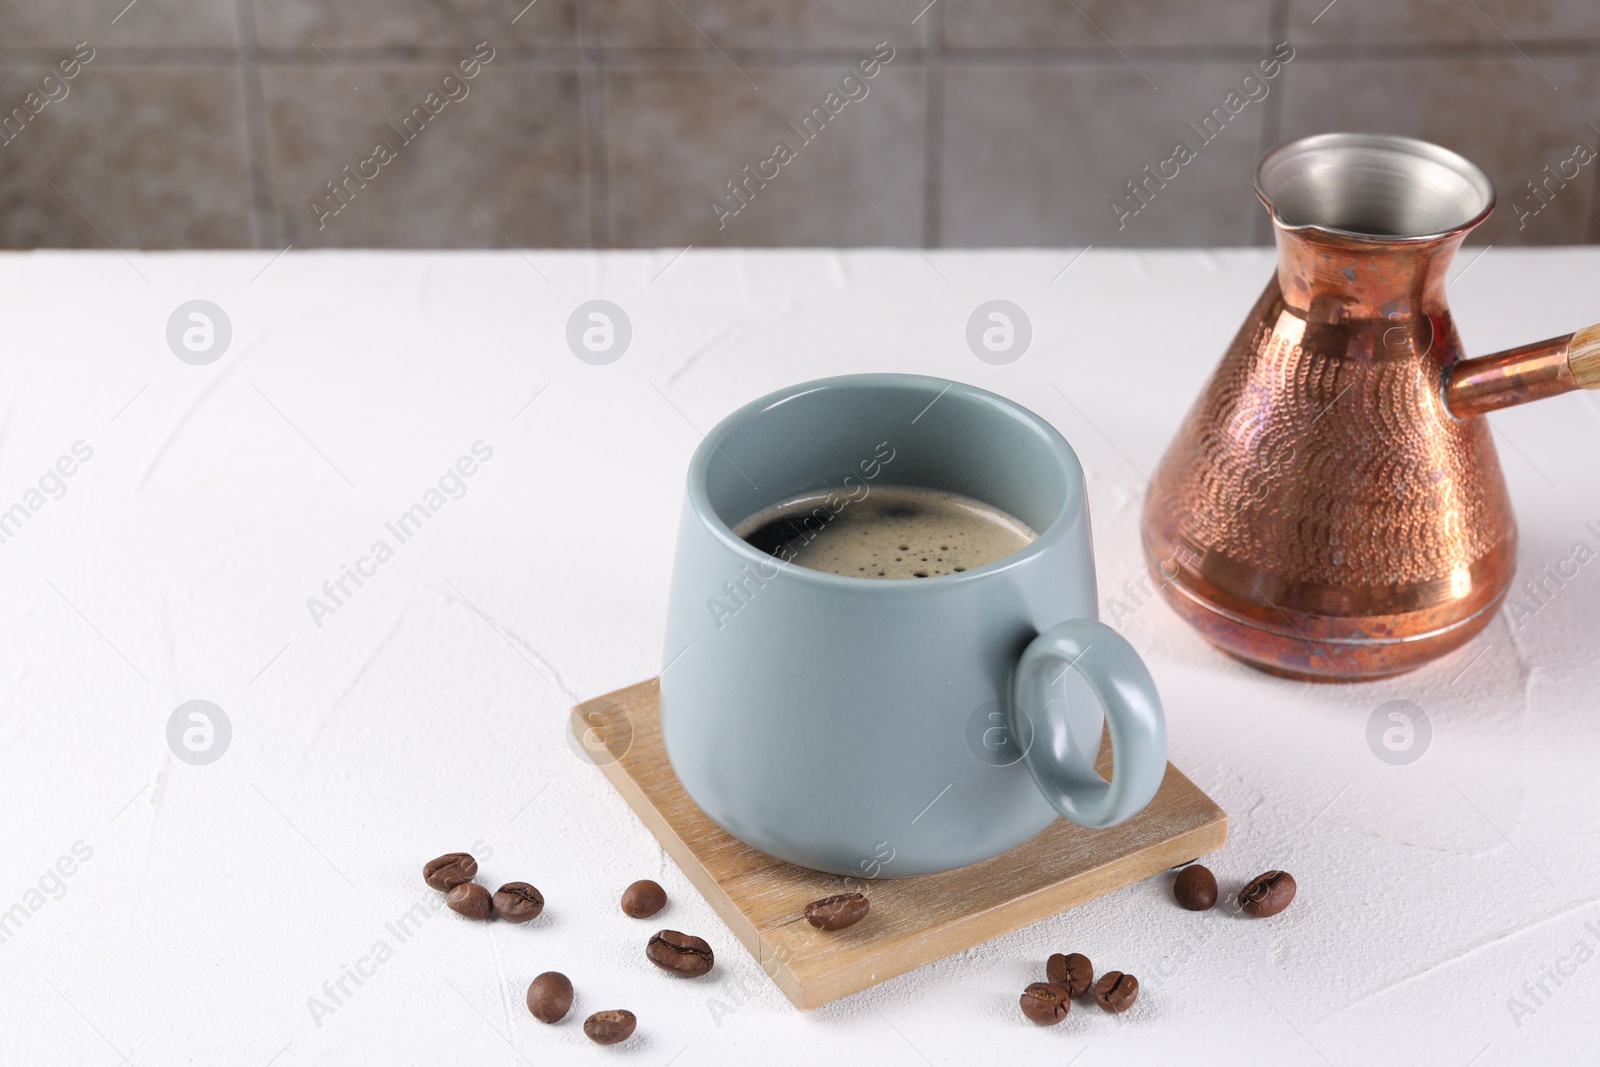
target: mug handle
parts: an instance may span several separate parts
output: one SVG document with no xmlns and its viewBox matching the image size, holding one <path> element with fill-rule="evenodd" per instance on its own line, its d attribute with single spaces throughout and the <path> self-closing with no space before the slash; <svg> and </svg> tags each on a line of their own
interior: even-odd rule
<svg viewBox="0 0 1600 1067">
<path fill-rule="evenodd" d="M 1152 676 L 1132 646 L 1120 634 L 1094 619 L 1071 619 L 1050 628 L 1031 641 L 1018 662 L 1011 687 L 1011 726 L 1035 783 L 1052 806 L 1068 820 L 1094 829 L 1121 823 L 1143 809 L 1156 794 L 1165 774 L 1168 743 L 1163 711 Z M 1093 767 L 1093 757 L 1071 736 L 1071 709 L 1049 699 L 1054 684 L 1066 670 L 1075 670 L 1085 680 L 1103 712 L 1112 743 L 1113 780 L 1106 782 Z"/>
</svg>

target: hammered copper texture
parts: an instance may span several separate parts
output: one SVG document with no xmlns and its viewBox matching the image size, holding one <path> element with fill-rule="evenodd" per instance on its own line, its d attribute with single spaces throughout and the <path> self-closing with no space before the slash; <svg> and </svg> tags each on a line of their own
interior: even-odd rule
<svg viewBox="0 0 1600 1067">
<path fill-rule="evenodd" d="M 1438 412 L 1425 430 L 1412 413 L 1439 407 L 1438 378 L 1434 361 L 1380 354 L 1361 357 L 1330 355 L 1344 328 L 1307 325 L 1274 298 L 1262 323 L 1231 348 L 1174 447 L 1198 475 L 1191 499 L 1171 499 L 1166 506 L 1181 519 L 1184 539 L 1278 576 L 1279 592 L 1300 591 L 1285 607 L 1316 611 L 1317 602 L 1303 602 L 1309 586 L 1336 587 L 1339 599 L 1393 600 L 1398 587 L 1431 583 L 1487 555 L 1504 537 L 1497 523 L 1506 502 L 1487 426 L 1479 420 L 1455 421 Z"/>
<path fill-rule="evenodd" d="M 1279 230 L 1280 267 L 1170 445 L 1147 497 L 1144 525 L 1147 556 L 1152 561 L 1191 560 L 1164 589 L 1170 601 L 1213 642 L 1258 666 L 1298 676 L 1348 681 L 1406 670 L 1465 641 L 1487 622 L 1513 572 L 1515 530 L 1489 427 L 1482 418 L 1456 419 L 1443 404 L 1442 381 L 1461 353 L 1443 293 L 1444 270 L 1461 237 L 1405 244 Z"/>
</svg>

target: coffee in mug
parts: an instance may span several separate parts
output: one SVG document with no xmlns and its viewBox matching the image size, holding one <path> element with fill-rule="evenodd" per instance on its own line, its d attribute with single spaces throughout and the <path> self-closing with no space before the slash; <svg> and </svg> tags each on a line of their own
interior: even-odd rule
<svg viewBox="0 0 1600 1067">
<path fill-rule="evenodd" d="M 763 397 L 728 416 L 706 435 L 690 464 L 669 602 L 659 708 L 662 739 L 673 772 L 694 804 L 730 835 L 772 856 L 821 871 L 871 879 L 936 873 L 987 859 L 1032 837 L 1059 815 L 1090 828 L 1116 825 L 1146 807 L 1166 773 L 1166 731 L 1154 680 L 1126 638 L 1096 620 L 1097 598 L 1084 472 L 1070 446 L 1046 420 L 1010 401 L 969 385 L 913 375 L 866 374 L 802 383 Z M 1109 782 L 1095 770 L 1104 726 L 1112 744 Z"/>
<path fill-rule="evenodd" d="M 1023 522 L 988 504 L 954 493 L 914 486 L 885 485 L 873 488 L 859 501 L 845 500 L 836 512 L 827 505 L 832 491 L 805 494 L 759 511 L 734 527 L 735 534 L 754 547 L 787 562 L 847 577 L 882 579 L 926 578 L 961 572 L 996 561 L 1015 552 L 1035 540 L 1038 536 Z"/>
</svg>

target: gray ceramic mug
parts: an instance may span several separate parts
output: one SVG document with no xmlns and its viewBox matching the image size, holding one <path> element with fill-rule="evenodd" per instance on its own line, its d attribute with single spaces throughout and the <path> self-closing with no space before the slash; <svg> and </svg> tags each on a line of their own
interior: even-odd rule
<svg viewBox="0 0 1600 1067">
<path fill-rule="evenodd" d="M 1144 809 L 1164 777 L 1168 738 L 1151 675 L 1128 642 L 1096 619 L 1097 595 L 1083 472 L 1072 447 L 1045 420 L 1001 397 L 970 386 L 922 376 L 868 373 L 790 386 L 741 408 L 712 429 L 691 460 L 671 590 L 659 713 L 667 755 L 684 789 L 710 818 L 735 837 L 775 857 L 830 873 L 876 878 L 940 872 L 996 856 L 1039 832 L 1059 814 L 1088 827 L 1112 826 Z M 1026 522 L 1040 536 L 1021 550 L 981 567 L 920 580 L 853 579 L 781 561 L 734 536 L 733 527 L 763 508 L 804 493 L 831 489 L 834 512 L 889 484 L 934 488 L 981 500 Z M 1094 770 L 1104 723 L 1109 726 L 1114 770 L 1109 784 Z"/>
</svg>

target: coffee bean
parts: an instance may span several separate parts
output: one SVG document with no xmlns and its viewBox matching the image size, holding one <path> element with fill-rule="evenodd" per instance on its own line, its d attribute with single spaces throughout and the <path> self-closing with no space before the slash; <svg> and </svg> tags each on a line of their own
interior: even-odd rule
<svg viewBox="0 0 1600 1067">
<path fill-rule="evenodd" d="M 436 890 L 447 891 L 460 884 L 470 881 L 477 874 L 477 862 L 469 853 L 449 853 L 428 861 L 423 867 L 425 883 Z"/>
<path fill-rule="evenodd" d="M 857 892 L 832 896 L 806 904 L 805 916 L 810 925 L 820 930 L 832 931 L 846 928 L 855 924 L 867 915 L 871 904 L 863 894 Z"/>
<path fill-rule="evenodd" d="M 468 918 L 480 920 L 489 918 L 493 910 L 491 895 L 484 886 L 471 882 L 467 882 L 453 887 L 446 896 L 446 904 L 452 910 Z"/>
<path fill-rule="evenodd" d="M 1206 911 L 1215 904 L 1218 894 L 1217 882 L 1212 872 L 1207 868 L 1197 863 L 1183 869 L 1175 880 L 1173 889 L 1176 902 L 1183 908 L 1193 911 Z"/>
<path fill-rule="evenodd" d="M 586 1019 L 583 1026 L 584 1032 L 594 1042 L 605 1045 L 615 1044 L 623 1041 L 633 1034 L 636 1026 L 636 1017 L 631 1011 L 617 1009 L 601 1011 L 594 1013 Z"/>
<path fill-rule="evenodd" d="M 1093 999 L 1103 1010 L 1113 1013 L 1122 1013 L 1132 1006 L 1137 998 L 1139 990 L 1138 980 L 1134 976 L 1118 971 L 1109 971 L 1104 974 L 1094 986 Z"/>
<path fill-rule="evenodd" d="M 1024 990 L 1019 999 L 1020 1008 L 1026 1018 L 1038 1025 L 1055 1025 L 1063 1020 L 1069 1012 L 1071 995 L 1065 986 L 1051 983 L 1032 983 Z"/>
<path fill-rule="evenodd" d="M 1047 961 L 1047 979 L 1049 983 L 1060 985 L 1068 989 L 1070 996 L 1078 997 L 1088 992 L 1093 985 L 1093 969 L 1091 961 L 1081 953 L 1061 954 L 1051 954 Z"/>
<path fill-rule="evenodd" d="M 647 958 L 660 968 L 683 977 L 697 977 L 710 971 L 714 963 L 714 956 L 711 948 L 703 939 L 672 930 L 661 930 L 650 938 L 646 951 Z"/>
<path fill-rule="evenodd" d="M 528 987 L 526 1001 L 529 1012 L 538 1020 L 545 1023 L 556 1023 L 568 1013 L 573 1000 L 573 988 L 569 979 L 562 973 L 552 971 L 539 974 Z"/>
<path fill-rule="evenodd" d="M 1239 907 L 1247 914 L 1258 917 L 1270 917 L 1283 911 L 1292 901 L 1296 894 L 1297 886 L 1293 877 L 1285 872 L 1273 870 L 1259 875 L 1245 886 L 1238 896 Z"/>
<path fill-rule="evenodd" d="M 655 915 L 665 906 L 667 899 L 665 890 L 653 880 L 643 879 L 630 884 L 624 891 L 621 898 L 621 906 L 624 913 L 632 918 L 645 918 Z"/>
<path fill-rule="evenodd" d="M 515 923 L 527 922 L 538 916 L 545 905 L 542 896 L 535 887 L 525 882 L 512 882 L 501 886 L 492 896 L 493 911 L 502 919 Z"/>
</svg>

